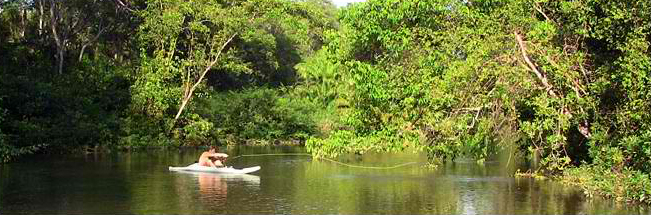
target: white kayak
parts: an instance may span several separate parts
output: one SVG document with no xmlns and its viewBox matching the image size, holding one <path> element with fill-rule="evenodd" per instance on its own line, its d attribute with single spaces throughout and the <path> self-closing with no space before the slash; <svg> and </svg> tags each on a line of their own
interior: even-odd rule
<svg viewBox="0 0 651 215">
<path fill-rule="evenodd" d="M 230 167 L 217 167 L 219 168 L 202 166 L 197 163 L 192 164 L 186 167 L 169 167 L 169 171 L 182 171 L 203 172 L 217 173 L 230 174 L 245 174 L 254 172 L 260 170 L 260 166 L 250 167 L 249 168 L 237 169 Z"/>
</svg>

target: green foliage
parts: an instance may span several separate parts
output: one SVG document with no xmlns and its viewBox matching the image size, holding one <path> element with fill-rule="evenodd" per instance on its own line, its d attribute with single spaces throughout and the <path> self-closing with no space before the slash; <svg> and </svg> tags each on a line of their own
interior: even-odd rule
<svg viewBox="0 0 651 215">
<path fill-rule="evenodd" d="M 187 125 L 183 127 L 183 132 L 181 133 L 186 135 L 185 139 L 187 145 L 199 145 L 203 143 L 210 142 L 209 138 L 210 133 L 214 128 L 213 123 L 208 120 L 202 118 L 197 114 L 192 114 L 188 119 Z"/>
<path fill-rule="evenodd" d="M 299 1 L 271 0 L 217 1 L 139 0 L 126 2 L 100 1 L 71 1 L 59 2 L 12 0 L 0 2 L 0 84 L 0 93 L 3 97 L 3 117 L 0 127 L 3 150 L 12 157 L 42 149 L 65 151 L 99 145 L 130 147 L 194 145 L 214 142 L 219 129 L 213 121 L 197 112 L 198 105 L 192 100 L 207 100 L 213 95 L 224 96 L 220 90 L 264 85 L 277 86 L 292 84 L 298 77 L 294 66 L 320 48 L 324 40 L 323 33 L 336 26 L 334 5 L 328 1 L 313 0 Z M 252 132 L 261 137 L 278 137 L 285 134 L 304 140 L 306 134 L 297 135 L 308 128 L 301 127 L 312 118 L 292 116 L 270 127 L 282 131 L 268 136 L 264 131 Z M 275 91 L 275 112 L 282 112 L 305 108 L 299 101 L 282 97 Z M 182 99 L 189 103 L 177 121 L 171 117 L 179 110 Z M 59 64 L 64 65 L 59 73 L 53 73 Z M 316 118 L 326 118 L 323 114 Z"/>
<path fill-rule="evenodd" d="M 133 18 L 123 10 L 116 10 L 115 5 L 107 1 L 73 1 L 59 2 L 13 0 L 0 3 L 3 9 L 0 13 L 0 69 L 0 94 L 3 98 L 2 105 L 3 119 L 0 125 L 2 133 L 1 153 L 3 161 L 14 160 L 23 155 L 35 153 L 64 152 L 89 146 L 106 145 L 114 145 L 120 130 L 120 116 L 128 104 L 130 95 L 128 90 L 130 83 L 125 77 L 124 57 L 130 55 L 130 45 L 127 32 L 132 32 Z M 53 57 L 58 51 L 55 37 L 59 36 L 64 46 L 62 62 L 66 65 L 61 74 L 55 74 L 57 63 Z M 4 10 L 10 3 L 12 10 Z"/>
<path fill-rule="evenodd" d="M 342 74 L 338 71 L 341 69 L 341 65 L 334 63 L 330 57 L 328 50 L 325 48 L 320 50 L 314 55 L 308 58 L 303 62 L 295 66 L 301 79 L 299 87 L 295 88 L 293 94 L 301 94 L 301 96 L 310 99 L 314 102 L 317 102 L 325 105 L 329 105 L 339 97 L 339 94 L 345 92 L 339 83 Z"/>
<path fill-rule="evenodd" d="M 36 59 L 39 63 L 23 66 L 20 58 L 12 59 L 5 59 L 8 66 L 3 68 L 3 72 L 0 76 L 0 95 L 6 95 L 3 99 L 4 120 L 0 125 L 1 130 L 7 137 L 3 144 L 3 150 L 8 153 L 3 156 L 5 161 L 24 154 L 29 154 L 44 149 L 55 151 L 90 145 L 110 145 L 117 135 L 118 127 L 118 112 L 124 109 L 129 96 L 127 89 L 129 85 L 119 73 L 114 73 L 115 67 L 99 61 L 88 61 L 80 63 L 76 70 L 54 78 L 42 73 L 49 70 L 40 70 L 42 66 L 47 66 L 37 53 L 29 53 L 29 49 L 12 49 L 7 47 L 9 54 L 14 51 L 28 59 Z"/>
<path fill-rule="evenodd" d="M 134 111 L 151 117 L 164 118 L 176 108 L 184 89 L 194 84 L 194 80 L 200 76 L 205 69 L 211 69 L 210 62 L 221 55 L 222 51 L 219 47 L 235 34 L 238 24 L 242 25 L 242 20 L 234 20 L 228 19 L 230 11 L 223 9 L 217 2 L 202 1 L 196 2 L 174 1 L 149 1 L 146 9 L 140 12 L 143 22 L 139 27 L 139 37 L 143 52 L 141 65 L 134 77 L 132 104 Z"/>
<path fill-rule="evenodd" d="M 172 0 L 162 1 L 148 1 L 147 8 L 139 12 L 143 22 L 139 27 L 139 42 L 141 46 L 141 65 L 133 76 L 135 82 L 131 89 L 133 93 L 131 109 L 133 114 L 141 114 L 152 118 L 169 127 L 176 126 L 174 138 L 189 138 L 187 144 L 193 144 L 198 140 L 208 141 L 208 131 L 213 129 L 202 116 L 196 114 L 196 104 L 190 102 L 193 96 L 204 97 L 219 91 L 210 91 L 214 86 L 218 89 L 229 89 L 228 85 L 239 82 L 237 79 L 243 78 L 249 83 L 274 86 L 291 83 L 296 79 L 294 65 L 320 47 L 322 32 L 334 25 L 329 15 L 320 10 L 316 2 L 293 2 L 278 0 L 258 0 L 226 2 L 204 1 L 189 2 Z M 186 109 L 178 121 L 167 122 L 172 113 L 180 112 L 182 108 Z M 259 138 L 263 136 L 277 138 L 280 134 L 265 135 L 256 132 L 242 136 Z M 220 129 L 218 123 L 214 129 Z M 187 107 L 182 105 L 189 101 Z"/>
<path fill-rule="evenodd" d="M 355 136 L 366 137 L 378 137 L 378 134 L 390 134 L 404 138 L 409 138 L 423 145 L 429 145 L 428 151 L 440 157 L 454 157 L 463 152 L 482 158 L 488 156 L 494 149 L 490 144 L 495 123 L 481 122 L 490 119 L 484 112 L 491 106 L 484 103 L 496 97 L 480 98 L 473 96 L 493 87 L 490 83 L 494 75 L 477 72 L 468 62 L 460 63 L 458 47 L 450 47 L 449 53 L 441 49 L 442 43 L 449 34 L 438 33 L 446 23 L 441 21 L 451 15 L 447 9 L 453 2 L 433 1 L 418 2 L 404 1 L 370 1 L 348 8 L 341 13 L 342 29 L 334 36 L 329 36 L 328 57 L 338 65 L 339 75 L 339 96 L 352 108 L 343 115 L 345 124 L 355 131 Z M 345 138 L 335 138 L 332 144 L 345 145 Z M 444 42 L 459 44 L 454 38 Z M 476 75 L 480 75 L 482 82 L 476 82 Z"/>
<path fill-rule="evenodd" d="M 36 145 L 24 147 L 18 147 L 14 145 L 10 144 L 12 142 L 8 138 L 2 131 L 0 128 L 0 163 L 9 162 L 23 155 L 31 154 L 39 150 L 43 145 Z M 0 125 L 4 125 L 4 118 L 7 112 L 7 111 L 0 106 Z M 0 102 L 2 102 L 2 98 L 0 96 Z M 0 126 L 1 128 L 5 126 Z"/>
<path fill-rule="evenodd" d="M 600 174 L 618 175 L 625 170 L 640 180 L 650 173 L 650 98 L 651 62 L 649 52 L 651 44 L 651 3 L 636 1 L 566 1 L 562 0 L 540 1 L 456 1 L 440 0 L 418 1 L 369 1 L 348 7 L 340 13 L 340 31 L 327 34 L 327 48 L 319 59 L 331 61 L 307 64 L 336 66 L 337 75 L 329 75 L 325 66 L 304 67 L 314 72 L 304 72 L 338 93 L 318 93 L 346 101 L 351 110 L 342 111 L 343 126 L 331 132 L 329 137 L 309 139 L 308 144 L 312 153 L 320 156 L 392 148 L 391 144 L 383 145 L 374 141 L 386 134 L 407 138 L 414 134 L 419 138 L 412 138 L 436 160 L 444 160 L 462 155 L 483 159 L 500 148 L 501 135 L 517 132 L 520 140 L 512 144 L 538 158 L 538 171 L 547 174 L 558 174 L 585 163 L 604 169 Z M 641 198 L 645 192 L 632 189 L 633 195 L 623 197 L 629 199 Z"/>
<path fill-rule="evenodd" d="M 584 166 L 577 168 L 573 168 L 565 171 L 562 177 L 563 181 L 582 188 L 586 191 L 583 192 L 588 196 L 598 195 L 608 197 L 620 202 L 624 201 L 629 202 L 644 203 L 648 204 L 651 203 L 651 180 L 648 173 L 643 172 L 626 168 L 618 172 L 612 172 L 611 169 L 601 165 L 592 165 L 590 166 Z"/>
<path fill-rule="evenodd" d="M 120 148 L 141 148 L 153 146 L 179 146 L 182 144 L 177 140 L 180 138 L 168 138 L 166 129 L 171 122 L 171 120 L 159 120 L 139 115 L 130 115 L 130 116 L 122 118 L 120 120 L 119 134 L 116 146 Z M 174 133 L 175 137 L 179 137 L 179 134 Z"/>
<path fill-rule="evenodd" d="M 379 131 L 367 134 L 360 134 L 354 131 L 344 130 L 338 130 L 334 131 L 326 138 L 312 137 L 306 141 L 306 149 L 315 156 L 320 157 L 334 157 L 351 153 L 359 154 L 363 154 L 370 151 L 391 152 L 401 151 L 411 145 L 409 141 L 413 141 L 414 136 L 406 137 L 398 135 L 395 129 L 385 129 Z"/>
<path fill-rule="evenodd" d="M 0 128 L 0 147 L 1 145 L 4 149 L 6 147 L 5 138 L 6 138 L 4 134 Z M 4 120 L 4 116 L 6 115 L 6 110 L 4 109 L 0 106 L 0 125 L 2 124 Z M 0 151 L 0 154 L 3 154 L 3 160 L 6 162 L 9 158 L 10 157 L 4 154 L 9 154 L 3 149 L 4 150 Z M 2 102 L 2 98 L 0 96 L 0 102 L 1 102 Z M 1 103 L 0 104 L 3 104 Z"/>
<path fill-rule="evenodd" d="M 161 59 L 150 59 L 146 57 L 143 57 L 143 62 L 140 66 L 136 80 L 131 88 L 132 88 L 132 100 L 131 105 L 135 113 L 142 113 L 147 116 L 161 118 L 165 116 L 169 112 L 171 108 L 176 107 L 174 104 L 178 103 L 181 88 L 173 88 L 169 86 L 169 82 L 175 80 L 177 74 L 172 73 L 174 70 L 179 71 L 174 66 L 175 62 L 166 62 Z"/>
<path fill-rule="evenodd" d="M 300 141 L 317 134 L 317 122 L 321 119 L 317 118 L 323 114 L 316 111 L 321 107 L 304 98 L 281 95 L 282 91 L 265 88 L 257 88 L 248 90 L 219 94 L 205 100 L 198 111 L 202 117 L 214 124 L 214 129 L 212 134 L 215 139 L 224 140 L 237 143 L 243 142 Z"/>
<path fill-rule="evenodd" d="M 649 158 L 650 102 L 648 84 L 651 77 L 649 3 L 634 1 L 478 1 L 466 2 L 441 0 L 419 1 L 369 1 L 347 8 L 340 14 L 341 30 L 330 35 L 323 59 L 331 61 L 320 65 L 337 65 L 337 76 L 321 76 L 336 81 L 337 97 L 347 101 L 351 109 L 343 114 L 344 123 L 353 130 L 334 131 L 329 138 L 310 141 L 314 154 L 337 154 L 365 149 L 357 138 L 374 138 L 376 133 L 392 128 L 398 130 L 395 134 L 414 133 L 419 136 L 418 141 L 432 156 L 444 159 L 466 154 L 481 160 L 497 150 L 502 133 L 519 132 L 522 138 L 514 144 L 540 158 L 540 171 L 551 174 L 559 173 L 583 162 L 640 172 L 647 175 L 650 171 Z"/>
</svg>

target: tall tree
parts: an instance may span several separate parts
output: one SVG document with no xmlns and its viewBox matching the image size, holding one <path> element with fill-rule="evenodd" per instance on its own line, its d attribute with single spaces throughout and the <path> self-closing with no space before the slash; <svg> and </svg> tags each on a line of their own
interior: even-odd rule
<svg viewBox="0 0 651 215">
<path fill-rule="evenodd" d="M 5 27 L 7 27 L 9 31 L 9 35 L 12 41 L 19 41 L 24 40 L 27 31 L 28 25 L 29 20 L 28 15 L 32 6 L 29 1 L 25 0 L 8 0 L 4 1 L 0 1 L 0 15 L 2 15 L 2 19 L 7 22 Z"/>
<path fill-rule="evenodd" d="M 50 28 L 52 37 L 56 48 L 57 70 L 59 74 L 63 73 L 64 62 L 67 54 L 72 48 L 78 50 L 79 55 L 78 59 L 81 60 L 86 48 L 96 42 L 100 37 L 104 33 L 111 27 L 116 7 L 114 2 L 105 0 L 95 0 L 91 1 L 79 0 L 60 1 L 56 0 L 49 0 L 49 6 Z"/>
<path fill-rule="evenodd" d="M 140 13 L 143 21 L 139 31 L 139 37 L 143 53 L 143 62 L 135 77 L 133 107 L 145 115 L 164 118 L 165 114 L 173 109 L 172 127 L 182 120 L 183 113 L 188 110 L 188 105 L 199 89 L 204 87 L 207 74 L 216 70 L 234 73 L 260 73 L 273 74 L 293 61 L 298 53 L 309 53 L 314 40 L 323 38 L 311 38 L 320 31 L 310 32 L 314 27 L 329 25 L 320 23 L 324 15 L 318 15 L 307 7 L 289 1 L 271 0 L 227 1 L 219 2 L 204 0 L 190 2 L 177 0 L 149 0 L 147 4 L 147 8 Z M 295 44 L 300 44 L 301 50 L 283 50 L 293 48 Z"/>
</svg>

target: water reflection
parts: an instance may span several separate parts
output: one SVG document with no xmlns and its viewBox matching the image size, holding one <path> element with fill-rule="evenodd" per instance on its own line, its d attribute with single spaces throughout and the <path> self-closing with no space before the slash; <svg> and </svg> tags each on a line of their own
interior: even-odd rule
<svg viewBox="0 0 651 215">
<path fill-rule="evenodd" d="M 223 210 L 226 208 L 228 201 L 229 184 L 239 188 L 243 187 L 242 184 L 246 187 L 258 187 L 260 183 L 260 177 L 258 176 L 246 174 L 228 174 L 208 173 L 198 172 L 180 171 L 177 173 L 192 177 L 196 179 L 196 183 L 199 196 L 197 198 L 204 208 L 210 210 Z M 238 196 L 239 193 L 235 192 Z"/>
<path fill-rule="evenodd" d="M 227 193 L 228 188 L 226 181 L 216 174 L 198 174 L 197 178 L 199 187 L 201 201 L 207 206 L 218 207 L 222 207 L 226 205 Z"/>
<path fill-rule="evenodd" d="M 471 189 L 470 189 L 461 194 L 458 205 L 462 206 L 461 207 L 461 214 L 465 214 L 470 215 L 478 214 L 476 209 L 474 203 L 478 203 L 480 202 L 475 191 Z"/>
<path fill-rule="evenodd" d="M 596 199 L 586 200 L 581 191 L 552 181 L 539 181 L 512 177 L 514 169 L 506 169 L 499 163 L 486 162 L 482 165 L 472 162 L 455 162 L 444 165 L 437 169 L 430 169 L 415 165 L 383 170 L 347 167 L 330 162 L 301 156 L 260 156 L 237 159 L 228 164 L 240 168 L 260 165 L 262 169 L 252 174 L 244 175 L 168 171 L 168 166 L 181 166 L 195 161 L 200 150 L 160 151 L 99 156 L 92 159 L 57 158 L 47 161 L 16 163 L 0 167 L 0 214 L 648 214 L 648 210 L 643 207 L 612 204 L 612 201 Z M 367 154 L 339 160 L 357 166 L 391 166 L 402 163 L 427 160 L 412 153 L 392 154 Z M 296 153 L 301 151 L 284 151 L 277 149 L 254 148 L 227 152 L 232 155 L 247 154 Z"/>
</svg>

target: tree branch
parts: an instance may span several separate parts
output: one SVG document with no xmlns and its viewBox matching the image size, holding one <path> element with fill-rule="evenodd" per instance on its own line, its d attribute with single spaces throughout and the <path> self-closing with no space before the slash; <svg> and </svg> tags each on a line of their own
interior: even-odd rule
<svg viewBox="0 0 651 215">
<path fill-rule="evenodd" d="M 82 60 L 85 48 L 91 44 L 97 41 L 103 32 L 109 28 L 109 26 L 106 26 L 102 28 L 102 23 L 100 20 L 99 27 L 100 29 L 98 33 L 90 40 L 83 44 L 81 49 L 80 52 L 78 61 L 81 62 Z"/>
<path fill-rule="evenodd" d="M 180 116 L 183 110 L 191 98 L 194 91 L 202 81 L 205 76 L 212 68 L 215 65 L 226 46 L 232 41 L 237 34 L 238 33 L 235 33 L 224 43 L 222 45 L 217 54 L 217 55 L 206 67 L 199 78 L 191 88 L 183 100 L 181 106 L 174 119 L 174 122 L 176 122 Z"/>
<path fill-rule="evenodd" d="M 521 36 L 516 32 L 514 32 L 517 41 L 521 51 L 522 56 L 529 67 L 533 73 L 535 73 L 538 78 L 543 85 L 547 90 L 550 95 L 555 98 L 559 98 L 559 95 L 553 90 L 553 86 L 549 83 L 545 75 L 539 71 L 529 58 L 526 53 L 526 48 Z M 585 119 L 584 122 L 579 124 L 578 128 L 580 132 L 584 137 L 589 138 L 591 137 L 591 133 L 589 129 L 589 124 Z M 573 114 L 567 107 L 562 107 L 562 114 L 567 114 L 571 118 Z M 575 87 L 571 86 L 572 89 L 576 91 L 578 97 L 582 96 Z"/>
<path fill-rule="evenodd" d="M 190 90 L 190 96 L 192 93 L 201 82 L 205 76 L 218 60 L 220 56 L 225 48 L 233 39 L 237 34 L 238 33 L 235 33 L 222 45 L 219 51 L 213 61 L 209 64 L 201 75 L 198 81 L 194 84 Z"/>
<path fill-rule="evenodd" d="M 126 4 L 120 0 L 115 0 L 116 4 L 121 7 L 128 11 L 133 13 L 134 12 L 136 11 L 132 9 Z"/>
<path fill-rule="evenodd" d="M 532 63 L 530 59 L 527 55 L 526 52 L 526 48 L 521 36 L 516 32 L 514 32 L 515 36 L 520 48 L 522 56 L 529 67 L 535 74 L 551 96 L 558 98 L 558 96 L 553 89 L 553 86 L 549 84 L 549 83 L 545 75 L 538 70 L 536 66 Z"/>
<path fill-rule="evenodd" d="M 548 17 L 540 8 L 539 4 L 536 2 L 534 2 L 534 8 L 541 14 L 545 17 L 547 21 L 549 21 L 553 23 L 556 23 Z"/>
<path fill-rule="evenodd" d="M 467 128 L 472 128 L 474 127 L 478 117 L 479 117 L 479 116 L 481 112 L 481 108 L 480 111 L 477 111 L 475 117 L 474 117 L 472 122 L 470 126 Z"/>
</svg>

